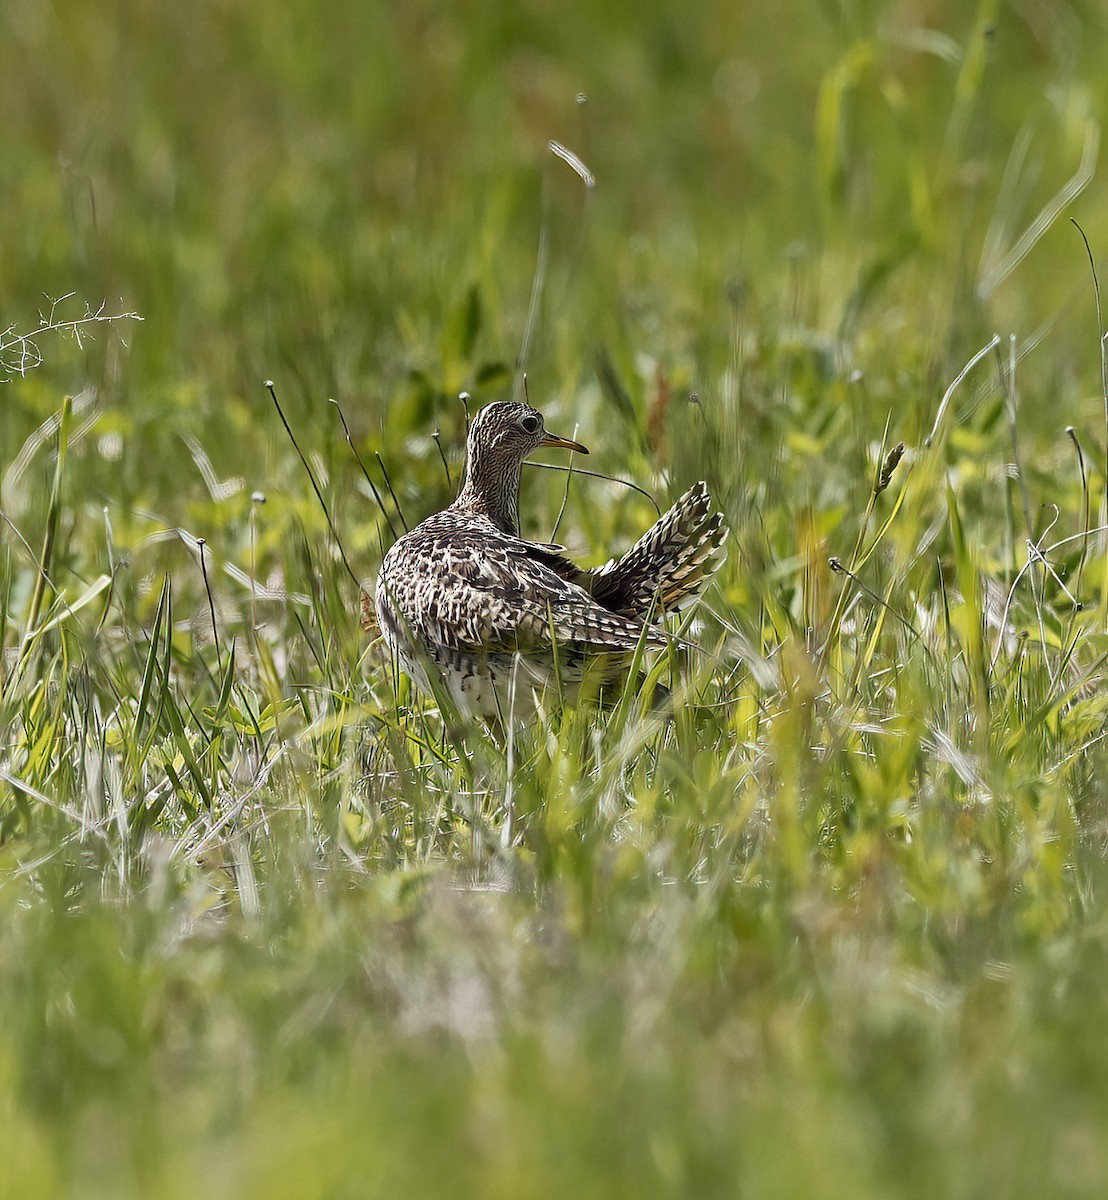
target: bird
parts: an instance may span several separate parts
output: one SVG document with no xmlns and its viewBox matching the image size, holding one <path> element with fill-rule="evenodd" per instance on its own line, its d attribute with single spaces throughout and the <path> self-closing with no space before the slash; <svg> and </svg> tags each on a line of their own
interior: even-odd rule
<svg viewBox="0 0 1108 1200">
<path fill-rule="evenodd" d="M 464 480 L 455 501 L 399 538 L 384 556 L 372 595 L 362 590 L 362 623 L 367 629 L 376 624 L 403 671 L 424 691 L 448 696 L 460 712 L 500 724 L 532 716 L 549 688 L 563 698 L 577 693 L 590 670 L 603 685 L 625 677 L 636 650 L 666 647 L 670 638 L 656 623 L 659 617 L 693 600 L 724 559 L 727 528 L 719 511 L 714 512 L 705 482 L 695 484 L 624 554 L 593 570 L 577 566 L 557 544 L 522 538 L 517 515 L 522 465 L 533 451 L 554 447 L 588 455 L 585 445 L 547 432 L 542 413 L 525 402 L 498 401 L 481 408 L 469 426 Z"/>
</svg>

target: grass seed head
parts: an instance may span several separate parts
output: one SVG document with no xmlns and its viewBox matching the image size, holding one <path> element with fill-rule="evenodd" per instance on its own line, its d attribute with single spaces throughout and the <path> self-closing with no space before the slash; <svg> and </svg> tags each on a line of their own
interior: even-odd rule
<svg viewBox="0 0 1108 1200">
<path fill-rule="evenodd" d="M 900 442 L 891 449 L 886 457 L 877 483 L 874 490 L 874 495 L 879 495 L 889 486 L 893 474 L 905 451 L 905 442 Z"/>
</svg>

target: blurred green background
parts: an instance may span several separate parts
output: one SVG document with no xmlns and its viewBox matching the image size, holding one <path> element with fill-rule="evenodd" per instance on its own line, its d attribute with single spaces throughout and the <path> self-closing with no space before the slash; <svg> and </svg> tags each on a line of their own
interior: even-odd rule
<svg viewBox="0 0 1108 1200">
<path fill-rule="evenodd" d="M 40 367 L 1 373 L 3 676 L 0 835 L 0 1195 L 38 1196 L 842 1196 L 1098 1195 L 1106 1175 L 1104 831 L 1101 676 L 1108 585 L 1074 546 L 1060 567 L 1087 607 L 1075 617 L 1049 580 L 1015 591 L 1024 537 L 1076 535 L 1105 488 L 1104 402 L 1093 281 L 1075 217 L 1103 268 L 1108 220 L 1099 138 L 1108 92 L 1108 10 L 1092 0 L 779 0 L 775 3 L 283 3 L 4 0 L 0 18 L 0 354 L 9 365 L 23 332 L 93 313 L 121 319 L 36 336 Z M 373 576 L 388 534 L 344 439 L 335 398 L 374 477 L 379 452 L 410 523 L 445 503 L 461 468 L 463 388 L 479 403 L 508 395 L 521 367 L 552 428 L 593 448 L 589 464 L 668 496 L 704 477 L 736 533 L 706 627 L 732 639 L 695 712 L 638 740 L 569 714 L 527 748 L 518 780 L 479 738 L 460 762 L 427 713 L 413 716 L 356 628 L 357 592 L 262 381 L 271 378 L 358 576 Z M 808 654 L 841 615 L 826 560 L 861 545 L 875 462 L 902 439 L 906 496 L 867 584 L 906 616 L 883 627 L 857 606 L 827 661 Z M 607 483 L 575 481 L 560 536 L 584 561 L 600 562 L 653 519 L 646 501 Z M 524 525 L 547 537 L 561 502 L 562 479 L 535 472 L 526 479 Z M 995 333 L 1002 342 L 957 392 L 931 458 L 923 450 L 944 390 Z M 44 537 L 50 549 L 42 635 L 27 637 Z M 548 148 L 555 140 L 595 174 L 592 189 Z M 975 629 L 1001 662 L 983 690 Z M 1010 586 L 1015 649 L 996 631 Z"/>
<path fill-rule="evenodd" d="M 1095 154 L 1105 83 L 1098 69 L 1105 15 L 1099 4 L 810 3 L 634 6 L 298 5 L 259 10 L 236 4 L 71 6 L 15 0 L 5 7 L 2 79 L 5 225 L 0 248 L 6 319 L 24 323 L 59 295 L 142 314 L 146 327 L 126 328 L 126 354 L 107 336 L 65 363 L 55 350 L 35 385 L 7 385 L 7 437 L 14 439 L 59 390 L 97 384 L 127 437 L 112 479 L 123 501 L 155 503 L 176 519 L 197 478 L 187 462 L 151 496 L 142 464 L 180 460 L 182 430 L 204 442 L 220 475 L 245 473 L 253 487 L 281 479 L 289 451 L 260 385 L 270 377 L 318 442 L 335 441 L 328 396 L 341 400 L 361 435 L 403 462 L 405 438 L 440 423 L 452 446 L 461 428 L 455 393 L 466 386 L 481 400 L 503 393 L 497 363 L 513 369 L 521 346 L 542 230 L 549 257 L 529 368 L 534 397 L 583 422 L 609 462 L 620 458 L 617 415 L 587 404 L 598 347 L 610 354 L 633 401 L 644 402 L 657 363 L 679 391 L 724 398 L 738 309 L 753 346 L 784 336 L 872 377 L 872 408 L 912 434 L 966 353 L 995 331 L 1025 338 L 1052 322 L 1048 350 L 1027 363 L 1050 383 L 1096 394 L 1095 328 L 1084 248 L 1066 219 L 1056 220 L 1017 267 L 1003 274 L 1004 258 L 1042 210 Z M 1095 247 L 1103 243 L 1102 186 L 1096 179 L 1073 207 Z M 554 138 L 579 153 L 599 181 L 591 195 L 546 146 Z M 923 363 L 928 392 L 895 384 L 896 368 Z M 784 390 L 784 406 L 816 406 L 811 389 Z M 479 310 L 478 328 L 466 322 L 471 294 Z"/>
</svg>

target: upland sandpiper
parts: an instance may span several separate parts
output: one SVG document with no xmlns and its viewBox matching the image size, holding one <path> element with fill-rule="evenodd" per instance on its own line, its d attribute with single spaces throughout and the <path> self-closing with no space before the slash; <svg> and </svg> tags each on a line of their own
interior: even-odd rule
<svg viewBox="0 0 1108 1200">
<path fill-rule="evenodd" d="M 423 689 L 435 692 L 431 676 L 464 713 L 502 721 L 533 712 L 535 699 L 548 686 L 572 695 L 588 671 L 597 671 L 599 684 L 621 677 L 640 642 L 650 649 L 667 645 L 667 635 L 651 622 L 693 598 L 722 561 L 726 530 L 720 513 L 713 511 L 704 482 L 694 485 L 624 555 L 595 570 L 578 568 L 556 545 L 522 539 L 517 528 L 519 485 L 523 460 L 540 447 L 560 447 L 587 455 L 584 445 L 546 433 L 542 414 L 525 403 L 496 402 L 480 410 L 469 429 L 465 478 L 456 501 L 400 538 L 386 554 L 377 579 L 374 600 L 380 630 L 405 672 Z M 373 623 L 369 595 L 361 597 L 366 625 Z"/>
</svg>

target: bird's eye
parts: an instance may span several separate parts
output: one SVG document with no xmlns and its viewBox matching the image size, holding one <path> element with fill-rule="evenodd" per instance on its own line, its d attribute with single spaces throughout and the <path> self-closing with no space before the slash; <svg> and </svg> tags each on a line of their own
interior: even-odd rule
<svg viewBox="0 0 1108 1200">
<path fill-rule="evenodd" d="M 535 415 L 527 415 L 521 418 L 520 424 L 524 431 L 530 434 L 537 432 L 541 424 L 541 419 Z"/>
</svg>

